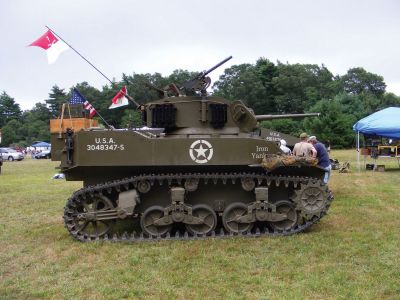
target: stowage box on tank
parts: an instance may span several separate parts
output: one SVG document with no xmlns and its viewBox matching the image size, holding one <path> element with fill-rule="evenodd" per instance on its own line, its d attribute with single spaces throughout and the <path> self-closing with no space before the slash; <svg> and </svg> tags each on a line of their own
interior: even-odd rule
<svg viewBox="0 0 400 300">
<path fill-rule="evenodd" d="M 75 192 L 67 201 L 64 212 L 65 226 L 72 236 L 81 241 L 105 239 L 119 240 L 178 239 L 233 235 L 287 235 L 305 230 L 327 213 L 331 200 L 330 193 L 327 186 L 322 183 L 323 170 L 315 166 L 313 161 L 289 159 L 282 154 L 276 142 L 265 138 L 266 132 L 258 127 L 258 121 L 279 118 L 312 116 L 316 114 L 257 116 L 240 101 L 230 101 L 220 97 L 208 96 L 206 90 L 211 80 L 206 76 L 214 67 L 186 83 L 180 89 L 171 84 L 160 99 L 140 106 L 144 122 L 143 127 L 132 129 L 104 129 L 82 125 L 74 128 L 68 127 L 68 123 L 52 131 L 52 159 L 61 161 L 60 167 L 67 180 L 83 181 L 83 188 Z"/>
</svg>

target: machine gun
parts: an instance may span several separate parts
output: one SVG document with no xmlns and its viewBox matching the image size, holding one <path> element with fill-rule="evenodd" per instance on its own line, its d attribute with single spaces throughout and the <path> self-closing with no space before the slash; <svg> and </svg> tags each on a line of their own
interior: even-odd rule
<svg viewBox="0 0 400 300">
<path fill-rule="evenodd" d="M 206 96 L 206 90 L 209 86 L 211 83 L 211 79 L 207 75 L 220 66 L 228 61 L 233 57 L 231 56 L 228 57 L 211 68 L 200 73 L 190 80 L 184 83 L 180 89 L 180 90 L 184 90 L 185 94 L 189 94 L 193 93 L 199 90 L 202 96 Z"/>
</svg>

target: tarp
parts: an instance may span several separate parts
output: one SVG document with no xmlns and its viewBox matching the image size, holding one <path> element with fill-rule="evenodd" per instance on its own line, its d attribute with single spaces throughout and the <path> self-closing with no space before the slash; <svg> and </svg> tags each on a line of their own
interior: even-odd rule
<svg viewBox="0 0 400 300">
<path fill-rule="evenodd" d="M 51 147 L 51 144 L 50 144 L 46 142 L 38 142 L 34 143 L 30 146 L 33 147 L 44 147 L 48 148 Z"/>
<path fill-rule="evenodd" d="M 390 107 L 372 114 L 360 120 L 353 125 L 353 130 L 364 134 L 381 136 L 387 138 L 400 139 L 400 107 Z"/>
</svg>

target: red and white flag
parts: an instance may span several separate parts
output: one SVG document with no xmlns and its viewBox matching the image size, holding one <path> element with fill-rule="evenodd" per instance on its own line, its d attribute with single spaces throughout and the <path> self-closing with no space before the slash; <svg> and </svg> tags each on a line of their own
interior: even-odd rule
<svg viewBox="0 0 400 300">
<path fill-rule="evenodd" d="M 125 85 L 114 97 L 112 100 L 112 103 L 109 109 L 113 109 L 118 107 L 125 106 L 129 104 L 129 102 L 126 96 L 127 94 L 127 89 Z"/>
<path fill-rule="evenodd" d="M 54 63 L 62 52 L 69 49 L 68 45 L 66 44 L 61 40 L 56 37 L 51 30 L 48 30 L 48 31 L 28 46 L 36 46 L 41 48 L 45 50 L 47 54 L 49 64 Z"/>
</svg>

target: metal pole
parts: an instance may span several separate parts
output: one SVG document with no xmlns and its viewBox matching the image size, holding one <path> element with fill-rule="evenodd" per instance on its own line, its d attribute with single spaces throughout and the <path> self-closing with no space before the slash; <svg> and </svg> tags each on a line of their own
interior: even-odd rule
<svg viewBox="0 0 400 300">
<path fill-rule="evenodd" d="M 360 149 L 359 144 L 359 131 L 357 131 L 357 154 L 358 168 L 358 172 L 360 172 L 360 151 L 359 147 Z"/>
<path fill-rule="evenodd" d="M 114 129 L 114 127 L 112 125 L 108 124 L 106 120 L 101 116 L 97 110 L 96 111 L 96 112 L 98 115 L 109 128 Z"/>
<path fill-rule="evenodd" d="M 49 30 L 56 36 L 60 39 L 66 44 L 76 53 L 83 59 L 91 66 L 102 75 L 105 79 L 109 81 L 111 85 L 114 85 L 114 83 L 103 73 L 87 59 L 81 54 L 71 45 L 67 42 L 59 35 L 56 32 L 46 25 L 44 26 Z M 134 103 L 138 108 L 139 106 L 139 104 L 131 97 L 127 95 L 126 95 L 128 99 Z M 114 127 L 110 125 L 104 120 L 104 119 L 98 112 L 96 109 L 96 112 L 99 116 L 105 123 L 108 126 L 112 128 Z"/>
<path fill-rule="evenodd" d="M 102 75 L 105 79 L 109 81 L 111 85 L 114 85 L 114 83 L 103 73 L 87 59 L 74 48 L 59 35 L 52 30 L 51 28 L 46 25 L 45 27 L 52 32 L 56 36 L 60 39 L 66 44 L 76 53 L 83 59 L 91 66 Z M 135 104 L 137 108 L 140 106 L 133 98 L 128 95 L 126 95 L 129 100 Z"/>
</svg>

